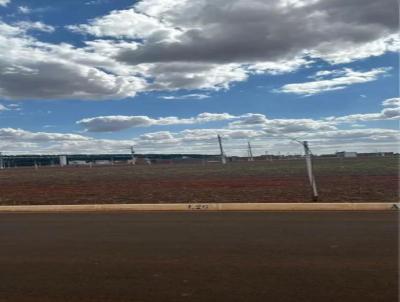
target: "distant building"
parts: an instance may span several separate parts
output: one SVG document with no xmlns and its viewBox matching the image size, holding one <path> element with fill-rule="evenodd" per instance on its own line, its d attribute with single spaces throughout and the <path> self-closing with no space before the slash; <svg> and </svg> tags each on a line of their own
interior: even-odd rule
<svg viewBox="0 0 400 302">
<path fill-rule="evenodd" d="M 336 155 L 337 157 L 346 158 L 356 158 L 358 156 L 357 152 L 349 152 L 343 151 L 341 152 L 337 152 Z"/>
<path fill-rule="evenodd" d="M 112 165 L 113 163 L 113 161 L 111 160 L 96 160 L 94 161 L 95 165 Z"/>
<path fill-rule="evenodd" d="M 89 165 L 89 163 L 87 161 L 83 160 L 72 160 L 68 162 L 68 165 L 79 166 L 85 165 Z"/>
<path fill-rule="evenodd" d="M 376 152 L 372 153 L 358 153 L 358 156 L 361 157 L 393 157 L 397 155 L 396 153 L 392 152 Z"/>
</svg>

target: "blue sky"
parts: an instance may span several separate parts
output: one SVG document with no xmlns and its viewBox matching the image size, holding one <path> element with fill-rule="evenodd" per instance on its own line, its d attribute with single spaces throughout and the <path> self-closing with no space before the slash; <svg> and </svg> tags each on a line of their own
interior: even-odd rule
<svg viewBox="0 0 400 302">
<path fill-rule="evenodd" d="M 337 150 L 366 151 L 398 151 L 397 135 L 399 114 L 398 82 L 398 62 L 399 40 L 397 34 L 398 13 L 396 1 L 386 0 L 377 8 L 375 1 L 282 0 L 278 1 L 244 0 L 220 1 L 199 0 L 193 1 L 161 0 L 34 1 L 0 0 L 0 151 L 7 153 L 127 153 L 131 144 L 140 152 L 165 153 L 217 153 L 216 134 L 222 135 L 229 154 L 244 155 L 246 140 L 253 141 L 256 154 L 302 152 L 288 137 L 308 139 L 316 153 L 329 153 Z"/>
</svg>

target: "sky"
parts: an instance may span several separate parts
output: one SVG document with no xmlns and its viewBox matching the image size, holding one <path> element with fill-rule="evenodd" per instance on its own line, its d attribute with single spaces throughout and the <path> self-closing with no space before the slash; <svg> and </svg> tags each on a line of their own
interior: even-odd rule
<svg viewBox="0 0 400 302">
<path fill-rule="evenodd" d="M 218 153 L 217 135 L 221 134 L 227 155 L 247 155 L 247 141 L 251 142 L 254 154 L 300 154 L 303 148 L 296 140 L 307 140 L 315 155 L 341 151 L 374 152 L 399 152 L 398 125 L 400 114 L 399 81 L 399 8 L 396 0 L 82 0 L 0 0 L 0 153 L 14 154 L 129 153 L 130 145 L 139 153 Z"/>
</svg>

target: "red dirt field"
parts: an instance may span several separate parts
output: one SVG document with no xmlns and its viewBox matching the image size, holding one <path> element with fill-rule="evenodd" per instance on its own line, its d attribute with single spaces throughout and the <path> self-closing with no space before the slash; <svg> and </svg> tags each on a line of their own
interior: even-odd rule
<svg viewBox="0 0 400 302">
<path fill-rule="evenodd" d="M 212 202 L 305 202 L 310 201 L 310 190 L 303 160 L 281 160 L 272 162 L 251 162 L 231 163 L 225 166 L 213 163 L 205 165 L 187 164 L 140 166 L 130 166 L 43 168 L 13 168 L 0 171 L 0 204 L 81 204 L 104 203 L 171 203 Z M 367 158 L 365 159 L 316 159 L 314 163 L 316 177 L 319 188 L 321 202 L 398 202 L 398 158 Z"/>
</svg>

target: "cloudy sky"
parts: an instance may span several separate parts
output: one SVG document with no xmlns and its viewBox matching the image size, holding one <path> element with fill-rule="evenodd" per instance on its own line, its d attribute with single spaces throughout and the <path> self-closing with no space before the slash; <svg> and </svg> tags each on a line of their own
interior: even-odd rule
<svg viewBox="0 0 400 302">
<path fill-rule="evenodd" d="M 138 153 L 218 153 L 216 134 L 223 136 L 227 154 L 246 155 L 247 139 L 253 143 L 255 154 L 274 153 L 301 153 L 301 146 L 291 139 L 308 140 L 315 153 L 328 153 L 338 151 L 398 151 L 398 122 L 400 114 L 398 54 L 400 50 L 398 4 L 395 0 L 72 0 L 0 0 L 0 151 L 7 154 L 34 153 L 128 153 L 132 144 Z"/>
</svg>

